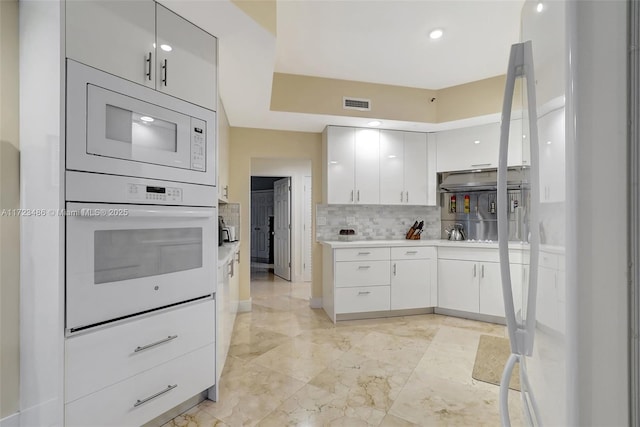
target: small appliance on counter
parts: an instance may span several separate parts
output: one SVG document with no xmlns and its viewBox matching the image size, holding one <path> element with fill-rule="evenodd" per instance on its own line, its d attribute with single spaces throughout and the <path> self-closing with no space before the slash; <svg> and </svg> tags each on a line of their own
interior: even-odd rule
<svg viewBox="0 0 640 427">
<path fill-rule="evenodd" d="M 339 240 L 342 241 L 353 241 L 355 237 L 356 233 L 354 229 L 341 229 L 339 232 Z"/>
<path fill-rule="evenodd" d="M 224 222 L 224 218 L 220 215 L 218 218 L 218 246 L 222 246 L 225 239 L 224 240 L 225 233 L 224 233 L 226 226 Z"/>
</svg>

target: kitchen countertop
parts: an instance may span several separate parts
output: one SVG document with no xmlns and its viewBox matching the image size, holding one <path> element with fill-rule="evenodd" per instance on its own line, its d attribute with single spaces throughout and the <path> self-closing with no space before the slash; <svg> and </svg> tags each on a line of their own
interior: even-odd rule
<svg viewBox="0 0 640 427">
<path fill-rule="evenodd" d="M 369 240 L 347 241 L 319 241 L 320 244 L 333 248 L 348 248 L 371 247 L 397 247 L 420 246 L 479 248 L 498 249 L 498 242 L 482 242 L 460 241 L 451 241 L 443 239 L 421 240 L 402 240 Z M 539 250 L 547 252 L 559 254 L 564 254 L 564 248 L 555 246 L 545 245 L 541 245 Z M 521 242 L 509 242 L 509 249 L 528 249 L 531 245 Z"/>
<path fill-rule="evenodd" d="M 222 266 L 230 260 L 233 255 L 238 249 L 240 245 L 239 241 L 234 242 L 226 242 L 221 246 L 218 247 L 218 267 Z"/>
</svg>

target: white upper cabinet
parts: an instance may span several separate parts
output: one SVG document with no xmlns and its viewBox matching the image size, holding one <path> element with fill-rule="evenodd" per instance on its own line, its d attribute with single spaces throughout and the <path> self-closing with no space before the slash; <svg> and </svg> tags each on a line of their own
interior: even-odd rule
<svg viewBox="0 0 640 427">
<path fill-rule="evenodd" d="M 355 202 L 361 204 L 380 204 L 380 162 L 379 158 L 380 146 L 379 137 L 380 131 L 372 129 L 355 129 Z"/>
<path fill-rule="evenodd" d="M 217 110 L 217 39 L 164 7 L 150 0 L 77 0 L 66 2 L 66 57 L 107 72 L 213 110 Z"/>
<path fill-rule="evenodd" d="M 550 112 L 542 116 L 538 120 L 539 152 L 539 165 L 540 201 L 546 203 L 557 202 L 561 202 L 565 200 L 565 187 L 566 183 L 564 163 L 565 165 L 565 149 L 564 130 L 565 126 L 564 107 Z"/>
<path fill-rule="evenodd" d="M 328 127 L 326 131 L 326 165 L 327 171 L 326 178 L 327 182 L 325 186 L 327 192 L 326 203 L 337 204 L 347 204 L 354 203 L 355 173 L 355 129 L 343 127 Z"/>
<path fill-rule="evenodd" d="M 331 204 L 379 204 L 380 198 L 379 130 L 329 126 L 326 131 L 325 138 L 326 168 L 326 186 L 327 194 L 325 199 Z"/>
<path fill-rule="evenodd" d="M 157 29 L 157 61 L 156 73 L 158 77 L 156 86 L 158 90 L 216 111 L 217 107 L 216 79 L 217 71 L 217 44 L 215 38 L 163 6 L 157 5 L 156 17 Z"/>
<path fill-rule="evenodd" d="M 482 125 L 437 132 L 437 172 L 479 169 L 498 168 L 498 163 L 500 136 L 500 122 Z M 511 121 L 509 143 L 508 166 L 528 165 L 528 153 L 523 152 L 522 119 L 515 119 Z"/>
<path fill-rule="evenodd" d="M 428 189 L 427 134 L 423 133 L 380 130 L 380 204 L 394 204 L 427 205 Z"/>
<path fill-rule="evenodd" d="M 129 80 L 155 88 L 155 76 L 151 73 L 155 59 L 155 2 L 145 1 L 78 0 L 66 2 L 66 56 L 75 60 Z"/>
</svg>

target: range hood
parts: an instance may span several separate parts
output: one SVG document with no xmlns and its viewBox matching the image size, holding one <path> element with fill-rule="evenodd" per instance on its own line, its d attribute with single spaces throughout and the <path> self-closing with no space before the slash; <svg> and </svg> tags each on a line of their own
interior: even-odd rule
<svg viewBox="0 0 640 427">
<path fill-rule="evenodd" d="M 439 189 L 440 192 L 480 191 L 497 189 L 497 170 L 493 169 L 491 170 L 451 172 L 444 172 L 440 174 L 439 181 L 440 182 Z M 507 173 L 507 188 L 510 190 L 516 190 L 525 188 L 529 188 L 527 169 L 521 168 L 510 168 Z"/>
</svg>

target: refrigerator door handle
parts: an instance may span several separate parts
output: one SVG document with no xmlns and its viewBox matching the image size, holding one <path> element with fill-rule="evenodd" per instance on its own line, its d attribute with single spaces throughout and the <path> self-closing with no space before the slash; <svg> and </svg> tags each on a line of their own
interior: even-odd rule
<svg viewBox="0 0 640 427">
<path fill-rule="evenodd" d="M 537 280 L 539 241 L 539 204 L 540 200 L 538 171 L 539 165 L 536 98 L 532 48 L 531 40 L 512 45 L 509 60 L 502 113 L 497 184 L 498 226 L 498 237 L 503 296 L 506 320 L 512 354 L 505 368 L 501 384 L 500 411 L 502 426 L 510 426 L 508 411 L 508 382 L 514 365 L 524 357 L 532 355 L 536 318 Z M 530 178 L 531 187 L 530 194 L 530 245 L 529 276 L 526 317 L 524 323 L 518 321 L 516 317 L 510 272 L 510 265 L 508 245 L 509 225 L 507 208 L 508 204 L 507 184 L 508 146 L 512 106 L 516 77 L 525 77 L 528 103 L 530 154 L 531 159 Z M 525 367 L 521 366 L 521 378 L 526 379 Z"/>
</svg>

